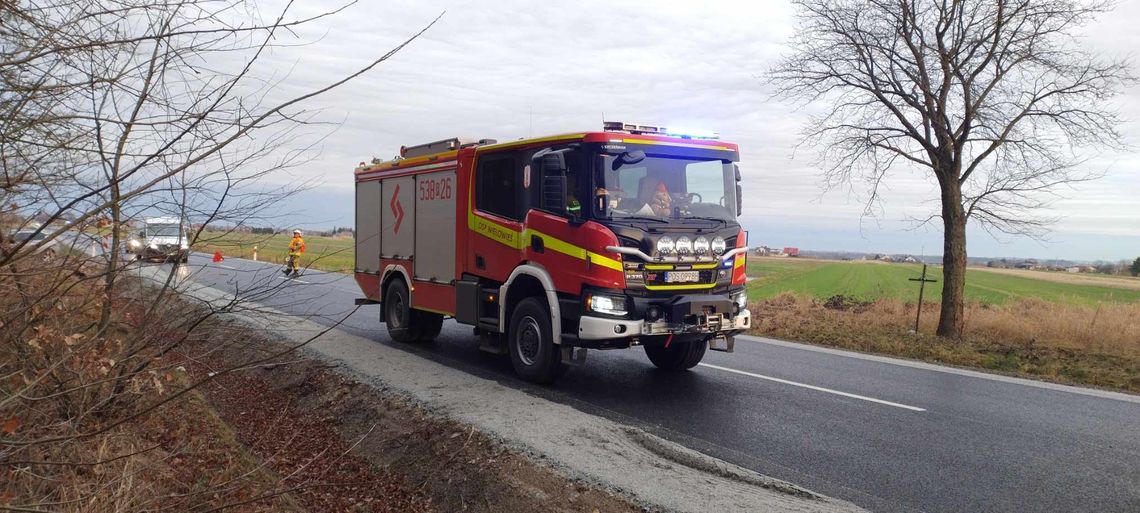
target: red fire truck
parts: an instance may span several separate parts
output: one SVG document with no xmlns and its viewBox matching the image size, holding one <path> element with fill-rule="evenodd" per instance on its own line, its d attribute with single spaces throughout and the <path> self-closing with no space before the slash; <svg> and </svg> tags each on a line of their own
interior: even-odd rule
<svg viewBox="0 0 1140 513">
<path fill-rule="evenodd" d="M 568 365 L 583 362 L 587 349 L 643 347 L 652 363 L 663 369 L 680 370 L 696 366 L 708 349 L 732 352 L 734 336 L 751 325 L 745 295 L 746 236 L 737 220 L 742 205 L 737 146 L 704 135 L 677 134 L 660 127 L 606 122 L 603 131 L 575 133 L 500 143 L 490 139 L 467 141 L 458 138 L 401 148 L 399 157 L 387 162 L 362 163 L 355 171 L 356 201 L 355 278 L 364 294 L 357 304 L 381 304 L 380 316 L 393 340 L 405 342 L 431 339 L 438 335 L 445 316 L 473 327 L 484 351 L 508 354 L 519 376 L 539 383 L 554 381 Z"/>
</svg>

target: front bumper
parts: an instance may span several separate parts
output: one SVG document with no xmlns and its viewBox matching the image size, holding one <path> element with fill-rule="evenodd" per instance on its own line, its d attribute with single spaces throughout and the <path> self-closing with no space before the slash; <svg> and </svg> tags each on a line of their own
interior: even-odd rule
<svg viewBox="0 0 1140 513">
<path fill-rule="evenodd" d="M 159 259 L 182 259 L 189 255 L 189 249 L 182 249 L 178 247 L 168 248 L 161 247 L 157 248 L 145 247 L 134 251 L 140 258 L 148 260 Z"/>
<path fill-rule="evenodd" d="M 723 314 L 698 315 L 693 323 L 675 323 L 662 320 L 654 321 L 621 319 L 589 316 L 580 317 L 578 337 L 581 340 L 600 340 L 646 336 L 671 335 L 734 335 L 750 327 L 750 311 L 744 308 L 735 315 Z"/>
</svg>

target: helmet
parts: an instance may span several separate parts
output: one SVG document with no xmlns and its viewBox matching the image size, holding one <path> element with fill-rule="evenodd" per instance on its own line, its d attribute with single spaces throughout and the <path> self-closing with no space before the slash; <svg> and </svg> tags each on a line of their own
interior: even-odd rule
<svg viewBox="0 0 1140 513">
<path fill-rule="evenodd" d="M 293 229 L 293 234 L 296 235 L 302 235 L 302 231 L 299 229 L 295 229 L 294 231 Z"/>
</svg>

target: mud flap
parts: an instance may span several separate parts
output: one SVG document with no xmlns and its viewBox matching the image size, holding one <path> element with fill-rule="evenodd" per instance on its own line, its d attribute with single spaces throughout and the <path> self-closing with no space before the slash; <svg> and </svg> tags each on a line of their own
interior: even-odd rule
<svg viewBox="0 0 1140 513">
<path fill-rule="evenodd" d="M 580 347 L 570 347 L 565 345 L 561 347 L 561 358 L 563 363 L 569 365 L 580 365 L 585 362 L 587 354 L 587 349 Z"/>
<path fill-rule="evenodd" d="M 726 335 L 720 335 L 709 339 L 709 350 L 724 352 L 730 353 L 734 352 L 734 336 Z"/>
</svg>

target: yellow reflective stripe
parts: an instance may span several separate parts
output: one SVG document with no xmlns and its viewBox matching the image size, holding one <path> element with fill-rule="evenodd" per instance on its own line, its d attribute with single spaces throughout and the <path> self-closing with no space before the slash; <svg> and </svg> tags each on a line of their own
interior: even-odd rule
<svg viewBox="0 0 1140 513">
<path fill-rule="evenodd" d="M 697 284 L 675 285 L 650 285 L 646 284 L 644 288 L 651 290 L 682 290 L 705 289 L 709 289 L 715 287 L 717 283 L 712 283 L 708 284 Z"/>
<path fill-rule="evenodd" d="M 478 233 L 514 249 L 521 249 L 523 245 L 521 233 L 484 218 L 471 214 L 469 217 L 469 228 Z"/>
<path fill-rule="evenodd" d="M 451 312 L 440 310 L 419 306 L 412 306 L 413 309 L 426 311 L 438 314 L 447 315 L 454 315 L 454 312 Z"/>
<path fill-rule="evenodd" d="M 658 145 L 682 147 L 708 149 L 728 151 L 732 151 L 730 147 L 723 146 L 703 145 L 697 144 L 681 143 L 640 139 L 624 138 L 622 142 L 633 144 L 641 144 Z"/>
<path fill-rule="evenodd" d="M 565 134 L 539 138 L 507 142 L 488 145 L 477 146 L 475 150 L 479 153 L 530 144 L 566 140 L 578 140 L 582 139 L 587 135 L 584 133 L 578 133 L 576 134 Z"/>
<path fill-rule="evenodd" d="M 591 264 L 595 264 L 621 272 L 623 269 L 621 262 L 618 260 L 607 257 L 606 256 L 591 252 L 587 252 L 587 256 Z"/>
<path fill-rule="evenodd" d="M 469 228 L 478 233 L 514 249 L 521 249 L 526 246 L 530 235 L 539 236 L 543 241 L 544 247 L 598 265 L 618 271 L 622 271 L 621 261 L 596 253 L 588 251 L 583 248 L 530 228 L 520 232 L 468 212 Z"/>
<path fill-rule="evenodd" d="M 737 255 L 735 258 L 734 265 L 734 269 L 737 268 L 744 267 L 746 258 L 742 255 Z"/>
</svg>

